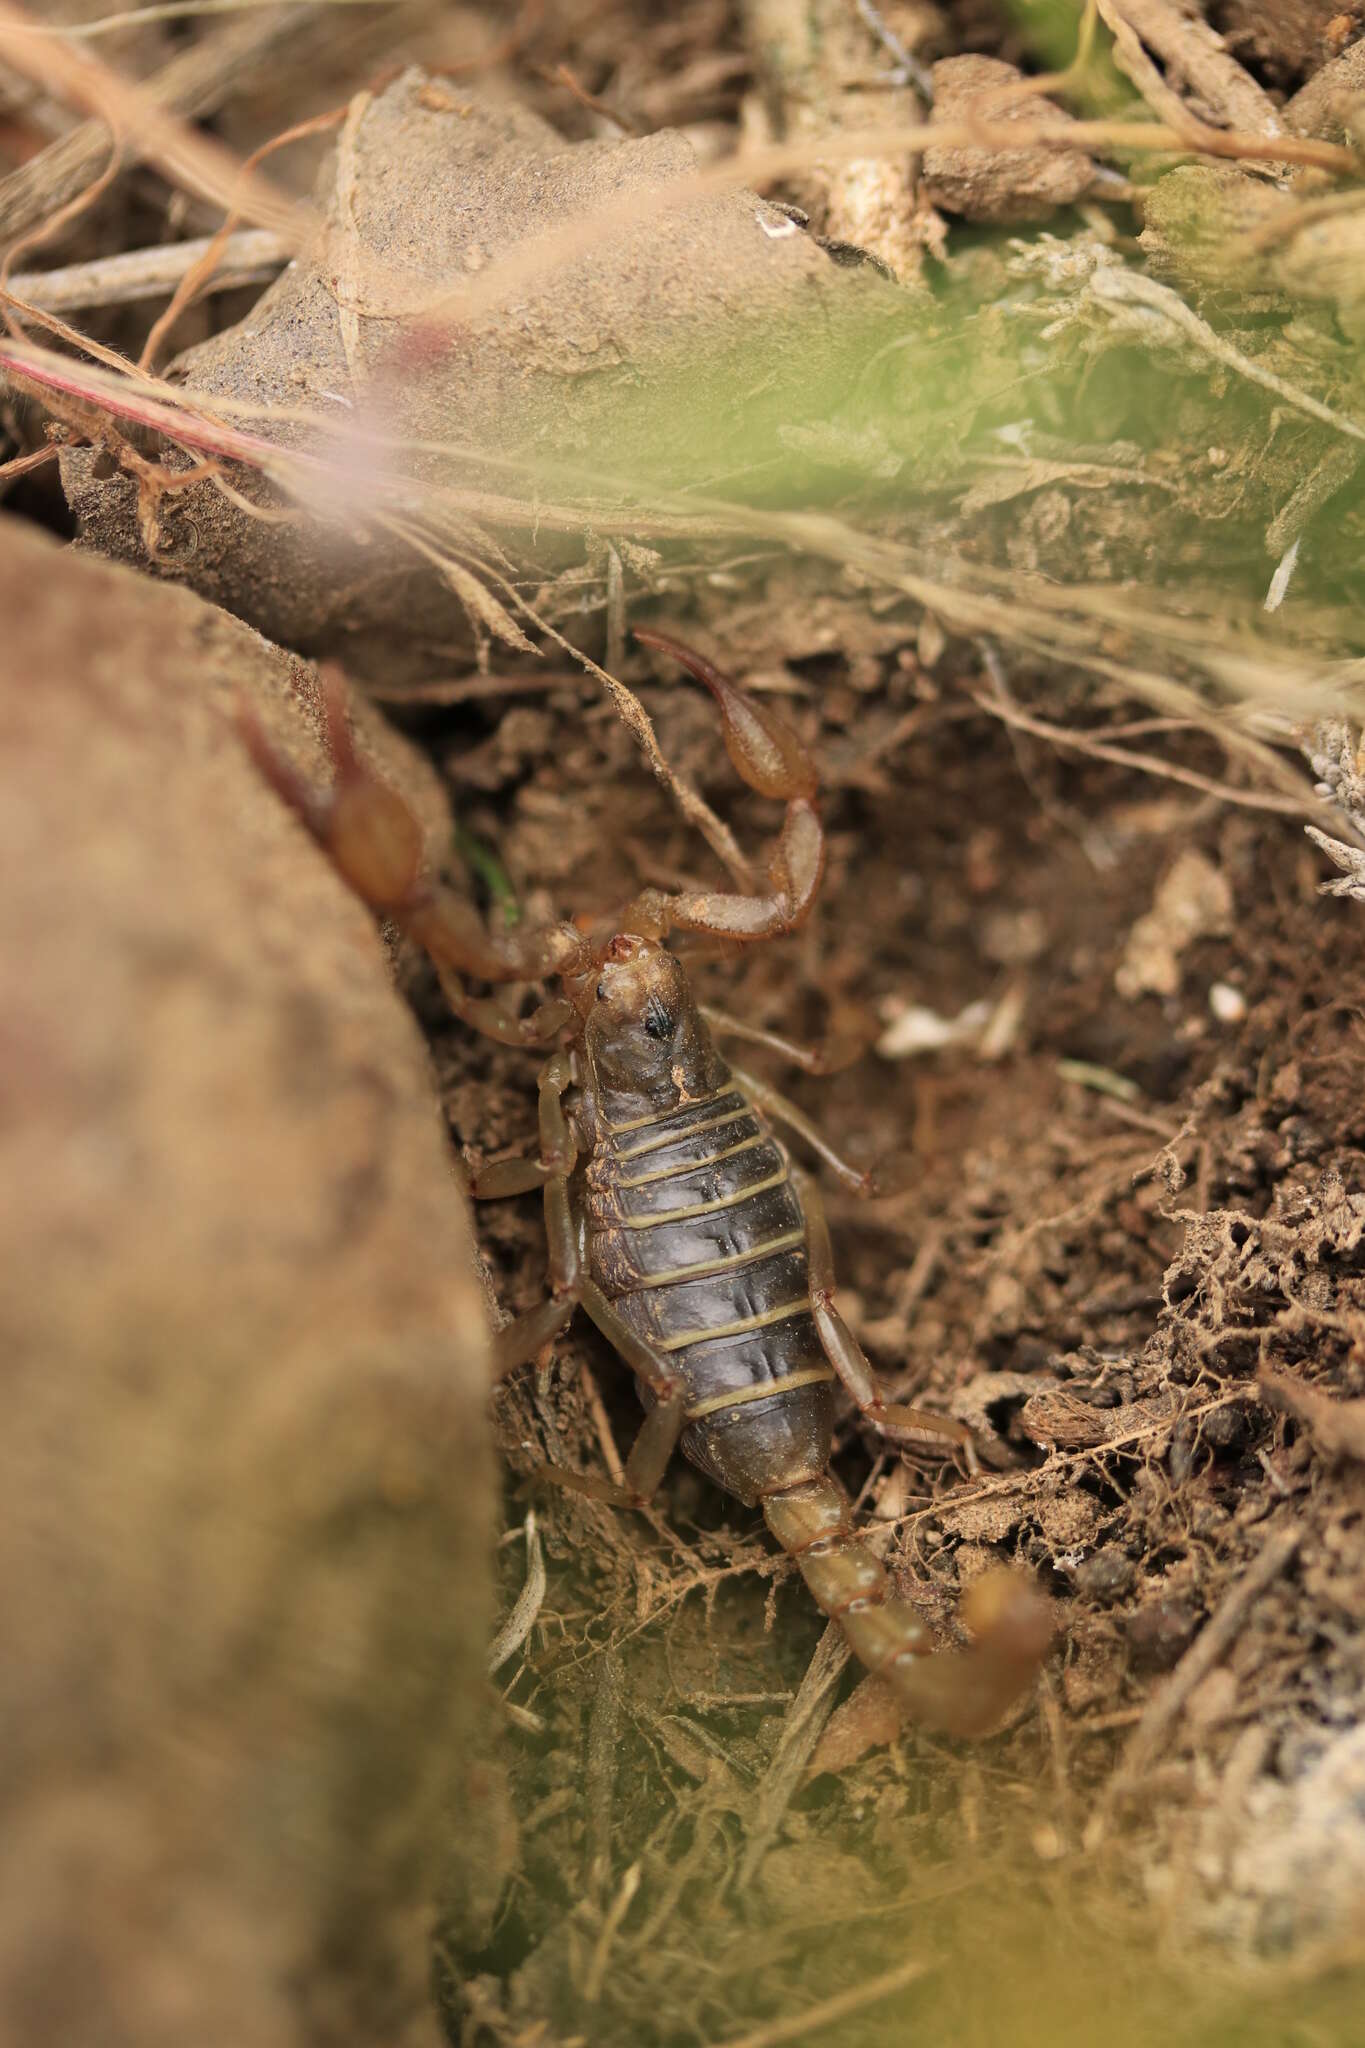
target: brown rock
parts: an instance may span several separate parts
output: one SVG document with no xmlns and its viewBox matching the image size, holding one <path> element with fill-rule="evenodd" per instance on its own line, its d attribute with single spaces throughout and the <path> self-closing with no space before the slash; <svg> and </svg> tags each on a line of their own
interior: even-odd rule
<svg viewBox="0 0 1365 2048">
<path fill-rule="evenodd" d="M 1008 222 L 1042 218 L 1082 197 L 1094 183 L 1094 166 L 1081 150 L 1034 146 L 1000 150 L 971 145 L 951 144 L 930 146 L 924 153 L 921 183 L 922 194 L 945 211 L 979 222 Z M 1023 83 L 1022 75 L 1013 65 L 978 54 L 940 60 L 933 68 L 935 99 L 932 120 L 937 125 L 976 119 L 992 127 L 1066 122 L 1069 117 L 1055 102 L 1034 95 L 1006 100 L 1001 88 Z"/>
<path fill-rule="evenodd" d="M 794 223 L 749 192 L 680 193 L 696 162 L 682 135 L 568 145 L 534 113 L 452 93 L 411 68 L 374 98 L 356 100 L 339 146 L 323 244 L 287 269 L 242 323 L 183 355 L 168 373 L 208 398 L 247 406 L 253 430 L 333 464 L 310 488 L 310 517 L 284 526 L 263 524 L 204 483 L 168 500 L 154 565 L 308 652 L 392 630 L 448 639 L 464 631 L 462 601 L 427 560 L 376 519 L 386 505 L 467 560 L 491 522 L 516 530 L 529 558 L 549 563 L 566 544 L 580 557 L 585 520 L 560 516 L 555 500 L 628 498 L 636 525 L 640 486 L 680 487 L 782 456 L 781 434 L 805 417 L 823 417 L 905 311 L 902 296 L 869 266 L 842 270 Z M 63 480 L 86 539 L 106 552 L 147 563 L 151 534 L 126 476 L 105 480 L 87 448 L 63 456 Z M 453 296 L 466 289 L 493 293 L 470 310 Z M 505 257 L 518 268 L 500 284 L 494 266 Z"/>
<path fill-rule="evenodd" d="M 482 1427 L 486 1340 L 466 1218 L 443 1140 L 420 1037 L 393 988 L 375 927 L 250 766 L 228 714 L 237 688 L 316 766 L 309 672 L 199 600 L 63 550 L 27 526 L 6 521 L 0 545 L 0 1163 L 0 1604 L 0 2036 L 92 2048 L 259 2048 L 427 2039 L 425 1931 L 482 1688 L 489 1488 Z"/>
<path fill-rule="evenodd" d="M 1280 87 L 1291 83 L 1337 56 L 1347 38 L 1360 35 L 1364 11 L 1356 0 L 1225 0 L 1218 14 L 1218 26 L 1231 52 L 1239 61 Z"/>
<path fill-rule="evenodd" d="M 1285 125 L 1292 133 L 1339 142 L 1348 141 L 1365 105 L 1365 41 L 1357 41 L 1323 65 L 1288 102 L 1285 109 Z M 1338 19 L 1344 10 L 1338 10 L 1331 19 Z"/>
</svg>

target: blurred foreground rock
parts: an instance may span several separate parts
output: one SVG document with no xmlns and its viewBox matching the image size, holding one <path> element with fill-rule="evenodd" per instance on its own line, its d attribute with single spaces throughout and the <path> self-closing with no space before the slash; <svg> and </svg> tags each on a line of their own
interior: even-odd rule
<svg viewBox="0 0 1365 2048">
<path fill-rule="evenodd" d="M 0 1470 L 0 2038 L 81 2048 L 252 2048 L 429 2040 L 427 1927 L 438 1885 L 461 1885 L 444 1863 L 482 1687 L 489 1479 L 482 1434 L 486 1340 L 466 1218 L 443 1141 L 419 1033 L 394 993 L 379 935 L 248 763 L 229 716 L 235 688 L 314 766 L 310 672 L 195 598 L 66 551 L 19 522 L 5 522 L 0 567 L 6 630 L 0 664 L 0 1355 L 5 1389 Z M 389 746 L 388 767 L 411 787 L 416 769 Z"/>
</svg>

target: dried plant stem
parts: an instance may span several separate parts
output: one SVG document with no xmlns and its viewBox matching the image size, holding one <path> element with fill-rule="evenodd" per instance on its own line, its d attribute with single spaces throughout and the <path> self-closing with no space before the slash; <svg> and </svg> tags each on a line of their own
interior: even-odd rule
<svg viewBox="0 0 1365 2048">
<path fill-rule="evenodd" d="M 52 270 L 17 273 L 9 278 L 8 288 L 15 298 L 41 309 L 54 312 L 128 304 L 171 294 L 213 246 L 214 237 L 202 237 L 100 258 Z M 244 285 L 267 282 L 290 260 L 290 247 L 279 235 L 268 229 L 241 230 L 226 239 L 216 268 L 200 288 L 206 292 L 221 292 Z"/>
<path fill-rule="evenodd" d="M 1229 1394 L 1183 1412 L 1177 1410 L 1097 1443 L 1072 1451 L 1053 1453 L 1043 1465 L 990 1481 L 972 1491 L 947 1497 L 888 1520 L 882 1526 L 897 1531 L 940 1516 L 948 1505 L 955 1511 L 992 1499 L 1006 1497 L 1017 1492 L 1031 1493 L 1060 1470 L 1095 1462 L 1112 1453 L 1129 1451 L 1134 1445 L 1168 1433 L 1179 1420 L 1192 1423 L 1243 1398 L 1238 1394 Z"/>
<path fill-rule="evenodd" d="M 1146 121 L 1043 119 L 1029 123 L 962 117 L 933 123 L 884 123 L 745 150 L 716 164 L 692 170 L 649 187 L 645 193 L 629 186 L 581 215 L 520 241 L 474 277 L 422 304 L 412 302 L 390 309 L 440 325 L 470 322 L 508 300 L 551 267 L 573 260 L 629 223 L 716 192 L 747 184 L 759 188 L 820 164 L 848 163 L 867 157 L 906 155 L 929 146 L 978 148 L 1011 153 L 1028 147 L 1114 149 L 1212 156 L 1222 159 L 1302 163 L 1348 175 L 1359 174 L 1361 160 L 1353 150 L 1304 138 L 1254 135 L 1205 127 L 1192 118 L 1179 125 Z"/>
<path fill-rule="evenodd" d="M 281 46 L 327 11 L 311 3 L 234 20 L 171 59 L 140 91 L 165 114 L 197 119 L 216 111 L 234 94 L 246 74 L 277 56 Z M 46 217 L 94 180 L 109 153 L 109 125 L 99 118 L 86 121 L 0 181 L 0 239 L 17 236 Z M 3 25 L 8 28 L 7 55 L 10 65 L 32 76 L 21 55 L 22 44 L 35 45 L 17 11 L 4 10 Z M 66 97 L 45 81 L 46 88 L 59 98 Z"/>
<path fill-rule="evenodd" d="M 247 464 L 293 501 L 324 521 L 341 519 L 419 539 L 437 553 L 450 580 L 470 580 L 451 552 L 467 556 L 479 529 L 628 532 L 633 538 L 747 536 L 850 567 L 968 634 L 992 636 L 1051 661 L 1067 659 L 1163 709 L 1213 725 L 1213 714 L 1199 692 L 1173 676 L 1172 661 L 1191 668 L 1223 695 L 1281 705 L 1293 699 L 1296 717 L 1340 714 L 1347 680 L 1330 664 L 1248 632 L 1230 640 L 1229 620 L 1154 609 L 1119 590 L 1057 587 L 965 562 L 947 563 L 936 577 L 920 572 L 913 551 L 894 539 L 855 528 L 825 511 L 783 511 L 695 493 L 656 492 L 624 501 L 620 480 L 575 465 L 561 474 L 562 499 L 543 498 L 544 478 L 528 491 L 524 463 L 478 446 L 361 435 L 374 487 L 366 507 L 355 503 L 353 457 L 288 446 L 230 421 L 241 420 L 317 431 L 323 423 L 306 410 L 198 394 L 143 373 L 136 381 L 21 341 L 0 340 L 0 370 L 83 435 L 106 437 L 108 420 L 133 423 L 190 452 Z M 1217 721 L 1218 736 L 1309 817 L 1320 808 L 1304 782 L 1238 727 Z M 403 459 L 414 454 L 480 470 L 507 470 L 508 492 L 441 484 L 403 472 Z M 744 865 L 732 840 L 695 792 L 678 790 L 680 799 L 732 872 Z M 614 695 L 654 764 L 647 723 L 616 680 L 593 668 Z M 1116 630 L 1134 650 L 1125 660 L 1106 652 Z M 499 606 L 499 637 L 517 637 L 509 613 Z M 472 547 L 486 570 L 487 538 Z"/>
<path fill-rule="evenodd" d="M 140 85 L 68 43 L 31 35 L 32 20 L 16 0 L 0 0 L 0 57 L 64 104 L 79 106 L 97 118 L 70 137 L 81 173 L 68 188 L 79 191 L 108 150 L 110 133 L 128 158 L 152 163 L 174 184 L 290 237 L 296 247 L 311 237 L 315 227 L 311 209 L 286 199 L 261 175 L 247 173 L 229 149 L 173 112 L 155 86 Z M 21 222 L 11 194 L 0 186 L 0 235 L 14 235 Z M 52 183 L 40 177 L 37 189 L 29 193 L 29 203 L 40 200 L 35 218 L 44 219 L 58 196 Z M 204 78 L 203 89 L 212 92 L 211 104 L 221 105 L 231 86 Z M 252 56 L 260 54 L 260 22 L 253 16 Z M 245 39 L 244 24 L 236 23 L 237 34 Z"/>
<path fill-rule="evenodd" d="M 44 400 L 65 397 L 88 413 L 96 412 L 158 432 L 174 445 L 251 465 L 272 479 L 287 470 L 299 477 L 315 472 L 320 484 L 330 476 L 330 466 L 314 457 L 288 453 L 262 436 L 247 433 L 162 399 L 156 392 L 170 387 L 117 379 L 25 343 L 0 341 L 0 368 L 18 388 Z"/>
<path fill-rule="evenodd" d="M 1110 764 L 1170 780 L 1240 807 L 1299 817 L 1316 806 L 1296 775 L 1292 779 L 1293 787 L 1285 793 L 1239 789 L 1152 754 L 1106 744 L 1103 735 L 1060 726 L 1035 717 L 993 695 L 977 691 L 975 701 L 985 711 L 1011 727 Z"/>
<path fill-rule="evenodd" d="M 207 290 L 235 233 L 239 233 L 239 215 L 234 209 L 206 244 L 202 254 L 179 281 L 169 303 L 152 324 L 138 359 L 138 369 L 149 370 L 184 309 Z M 271 138 L 248 157 L 243 167 L 244 174 L 254 173 L 259 165 L 273 154 L 296 140 L 327 132 L 341 120 L 345 109 L 333 109 L 305 120 Z"/>
<path fill-rule="evenodd" d="M 35 25 L 33 33 L 62 38 L 76 43 L 89 41 L 123 29 L 155 23 L 225 14 L 240 15 L 278 6 L 281 0 L 160 0 L 108 13 L 88 21 Z M 374 5 L 376 0 L 325 0 L 328 7 Z"/>
<path fill-rule="evenodd" d="M 1189 108 L 1170 81 L 1179 78 L 1208 107 L 1229 123 L 1271 137 L 1282 133 L 1275 104 L 1230 52 L 1216 30 L 1171 0 L 1099 0 L 1099 11 L 1115 38 L 1115 60 L 1160 118 L 1183 124 L 1189 116 Z"/>
<path fill-rule="evenodd" d="M 921 1959 L 911 1959 L 875 1977 L 870 1977 L 848 1991 L 827 1999 L 799 2014 L 767 2024 L 725 2042 L 721 2048 L 783 2048 L 783 2044 L 798 2041 L 818 2029 L 831 2026 L 917 1982 L 929 1972 L 934 1965 Z"/>
<path fill-rule="evenodd" d="M 800 1784 L 833 1707 L 838 1684 L 852 1654 L 845 1636 L 836 1623 L 831 1622 L 822 1636 L 788 1711 L 770 1762 L 757 1789 L 754 1812 L 739 1873 L 740 1888 L 747 1888 L 754 1880 Z"/>
<path fill-rule="evenodd" d="M 1353 440 L 1365 442 L 1365 426 L 1283 379 L 1237 349 L 1199 317 L 1178 292 L 1136 270 L 1113 264 L 1096 272 L 1089 289 L 1105 305 L 1139 309 L 1159 323 L 1169 323 L 1198 348 L 1240 376 L 1258 384 L 1295 409 Z"/>
<path fill-rule="evenodd" d="M 547 1589 L 547 1579 L 541 1542 L 533 1509 L 528 1509 L 524 1524 L 527 1561 L 527 1576 L 522 1589 L 507 1619 L 499 1630 L 488 1651 L 486 1668 L 490 1675 L 497 1672 L 528 1638 L 539 1614 Z"/>
<path fill-rule="evenodd" d="M 1196 1687 L 1216 1666 L 1232 1646 L 1256 1601 L 1292 1562 L 1302 1539 L 1302 1530 L 1289 1525 L 1270 1532 L 1258 1556 L 1232 1587 L 1164 1685 L 1149 1701 L 1086 1831 L 1086 1848 L 1099 1846 L 1118 1801 L 1141 1787 L 1143 1779 L 1165 1745 L 1175 1721 Z"/>
</svg>

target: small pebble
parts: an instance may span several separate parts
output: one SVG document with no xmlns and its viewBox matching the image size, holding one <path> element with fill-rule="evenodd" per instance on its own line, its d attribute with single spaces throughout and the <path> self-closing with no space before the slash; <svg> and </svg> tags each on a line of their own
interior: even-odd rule
<svg viewBox="0 0 1365 2048">
<path fill-rule="evenodd" d="M 1136 1578 L 1136 1568 L 1133 1562 L 1118 1545 L 1105 1545 L 1098 1550 L 1081 1565 L 1076 1577 L 1077 1590 L 1083 1597 L 1107 1604 L 1121 1598 L 1131 1590 Z"/>
<path fill-rule="evenodd" d="M 1173 1669 L 1190 1645 L 1201 1626 L 1200 1617 L 1188 1603 L 1177 1598 L 1165 1599 L 1157 1598 L 1128 1619 L 1126 1629 L 1132 1662 L 1136 1670 L 1152 1674 Z"/>
<path fill-rule="evenodd" d="M 1247 1008 L 1246 999 L 1241 991 L 1226 982 L 1218 981 L 1210 986 L 1208 999 L 1210 1009 L 1219 1023 L 1234 1024 L 1244 1020 Z"/>
</svg>

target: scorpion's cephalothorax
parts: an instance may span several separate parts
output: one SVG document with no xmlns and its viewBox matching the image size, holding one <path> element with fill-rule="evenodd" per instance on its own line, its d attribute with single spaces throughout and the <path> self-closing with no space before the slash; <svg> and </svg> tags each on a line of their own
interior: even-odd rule
<svg viewBox="0 0 1365 2048">
<path fill-rule="evenodd" d="M 585 1030 L 585 1114 L 593 1144 L 585 1175 L 588 1256 L 594 1277 L 628 1322 L 674 1365 L 689 1392 L 684 1452 L 728 1490 L 749 1501 L 822 1468 L 829 1455 L 833 1375 L 812 1318 L 803 1211 L 786 1153 L 716 1051 L 679 963 L 662 946 L 622 935 L 609 947 Z"/>
</svg>

